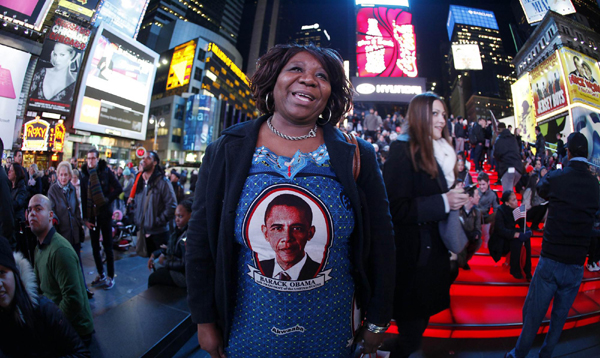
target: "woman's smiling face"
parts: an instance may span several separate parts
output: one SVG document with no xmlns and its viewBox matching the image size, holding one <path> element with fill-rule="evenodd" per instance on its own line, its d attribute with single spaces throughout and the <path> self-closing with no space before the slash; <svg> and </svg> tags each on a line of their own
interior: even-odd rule
<svg viewBox="0 0 600 358">
<path fill-rule="evenodd" d="M 439 100 L 435 100 L 432 105 L 432 136 L 434 140 L 442 138 L 443 132 L 446 125 L 446 114 L 443 103 Z"/>
</svg>

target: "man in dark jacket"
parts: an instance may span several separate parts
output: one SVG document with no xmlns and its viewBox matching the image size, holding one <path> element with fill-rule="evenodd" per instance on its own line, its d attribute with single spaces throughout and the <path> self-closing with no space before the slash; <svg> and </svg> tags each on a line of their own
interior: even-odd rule
<svg viewBox="0 0 600 358">
<path fill-rule="evenodd" d="M 478 123 L 474 123 L 469 136 L 471 145 L 472 146 L 471 153 L 471 158 L 475 164 L 475 168 L 478 172 L 483 170 L 482 163 L 482 157 L 484 148 L 485 138 L 484 126 L 487 124 L 485 118 L 479 118 Z"/>
<path fill-rule="evenodd" d="M 458 115 L 456 123 L 454 126 L 454 136 L 456 141 L 455 144 L 455 151 L 458 152 L 463 152 L 464 150 L 465 136 L 465 130 L 463 126 L 463 117 Z"/>
<path fill-rule="evenodd" d="M 579 290 L 583 275 L 583 268 L 592 236 L 595 213 L 598 209 L 599 186 L 595 177 L 590 173 L 587 161 L 588 151 L 588 141 L 582 133 L 574 132 L 568 138 L 567 144 L 569 163 L 565 169 L 550 172 L 541 179 L 537 186 L 539 196 L 549 201 L 548 208 L 548 217 L 545 227 L 540 258 L 523 307 L 523 328 L 515 348 L 508 353 L 508 357 L 526 357 L 529 351 L 550 303 L 554 299 L 550 327 L 538 356 L 543 357 L 550 357 L 557 343 L 571 307 Z"/>
<path fill-rule="evenodd" d="M 106 289 L 111 289 L 114 285 L 114 256 L 112 246 L 112 226 L 111 228 L 113 210 L 111 204 L 119 195 L 122 191 L 122 188 L 115 176 L 109 168 L 104 160 L 99 160 L 99 152 L 95 149 L 91 149 L 87 154 L 86 163 L 82 167 L 82 177 L 80 181 L 81 189 L 81 196 L 82 214 L 85 225 L 89 228 L 93 251 L 94 260 L 97 268 L 98 275 L 92 282 L 92 286 L 104 285 Z M 105 275 L 100 250 L 100 233 L 102 233 L 104 250 L 106 255 L 107 269 L 108 277 Z"/>
<path fill-rule="evenodd" d="M 145 235 L 146 246 L 148 255 L 160 248 L 160 245 L 166 244 L 169 238 L 169 231 L 168 224 L 174 217 L 175 210 L 177 203 L 173 187 L 169 181 L 165 176 L 165 172 L 160 166 L 160 160 L 158 155 L 154 150 L 146 153 L 142 161 L 143 171 L 136 185 L 133 189 L 135 206 L 135 223 L 141 231 L 141 235 Z"/>
<path fill-rule="evenodd" d="M 500 132 L 494 147 L 494 154 L 497 164 L 498 177 L 501 178 L 503 192 L 508 191 L 513 191 L 514 186 L 517 184 L 521 177 L 523 172 L 523 165 L 521 161 L 518 145 L 515 137 L 510 132 L 502 122 L 497 125 Z"/>
<path fill-rule="evenodd" d="M 541 130 L 539 126 L 536 126 L 535 129 L 536 136 L 535 147 L 536 151 L 535 155 L 542 160 L 542 165 L 545 165 L 545 144 L 546 144 L 544 136 L 541 134 Z"/>
<path fill-rule="evenodd" d="M 9 243 L 14 244 L 14 237 L 13 233 L 14 227 L 12 200 L 0 200 L 0 212 L 3 212 L 0 216 L 0 235 L 1 235 L 8 239 Z M 7 172 L 0 167 L 0 198 L 11 198 L 11 184 L 7 176 Z M 4 145 L 2 140 L 0 137 L 0 157 L 4 150 Z"/>
</svg>

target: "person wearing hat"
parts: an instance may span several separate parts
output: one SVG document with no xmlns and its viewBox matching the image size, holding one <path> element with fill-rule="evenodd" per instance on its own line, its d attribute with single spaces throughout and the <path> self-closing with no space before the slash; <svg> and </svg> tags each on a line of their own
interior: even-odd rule
<svg viewBox="0 0 600 358">
<path fill-rule="evenodd" d="M 591 240 L 595 214 L 598 209 L 599 185 L 594 175 L 589 170 L 588 157 L 588 141 L 583 134 L 576 132 L 568 136 L 567 153 L 570 163 L 562 170 L 555 170 L 544 176 L 537 185 L 538 195 L 549 201 L 548 206 L 548 216 L 544 230 L 541 254 L 523 308 L 523 328 L 515 348 L 507 354 L 507 357 L 526 357 L 553 298 L 554 302 L 549 329 L 539 355 L 541 357 L 550 357 L 557 343 L 571 307 L 579 290 L 583 275 L 583 267 Z"/>
<path fill-rule="evenodd" d="M 170 173 L 170 177 L 169 178 L 173 187 L 173 189 L 175 193 L 177 201 L 177 203 L 181 203 L 183 200 L 185 196 L 184 189 L 180 182 L 181 175 L 174 169 L 172 169 Z"/>
</svg>

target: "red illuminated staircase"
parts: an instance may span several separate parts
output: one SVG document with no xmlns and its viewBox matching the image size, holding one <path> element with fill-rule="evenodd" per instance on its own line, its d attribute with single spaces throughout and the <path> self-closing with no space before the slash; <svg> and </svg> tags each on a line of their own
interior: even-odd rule
<svg viewBox="0 0 600 358">
<path fill-rule="evenodd" d="M 530 285 L 525 279 L 517 280 L 510 275 L 508 265 L 503 264 L 506 260 L 502 259 L 497 263 L 493 261 L 486 247 L 482 246 L 469 263 L 471 270 L 467 271 L 461 269 L 455 282 L 451 287 L 451 304 L 450 308 L 432 317 L 424 336 L 440 338 L 486 338 L 515 337 L 520 334 L 522 326 L 522 307 Z M 600 272 L 590 272 L 584 268 L 584 276 L 579 292 L 571 309 L 564 330 L 600 322 Z M 532 266 L 534 271 L 538 262 L 541 249 L 542 232 L 535 232 L 531 240 L 532 250 Z M 490 178 L 491 188 L 501 196 L 502 187 L 494 184 L 497 180 L 497 173 L 489 171 L 489 166 L 484 166 Z M 547 332 L 551 309 L 550 306 L 539 332 Z M 391 325 L 389 333 L 397 333 L 396 327 Z M 471 174 L 475 182 L 477 173 L 472 169 Z"/>
</svg>

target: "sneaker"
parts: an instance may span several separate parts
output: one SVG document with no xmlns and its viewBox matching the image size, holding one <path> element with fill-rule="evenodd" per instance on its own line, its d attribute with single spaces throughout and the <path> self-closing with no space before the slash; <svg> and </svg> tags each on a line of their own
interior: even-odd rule
<svg viewBox="0 0 600 358">
<path fill-rule="evenodd" d="M 97 275 L 95 279 L 94 279 L 91 284 L 93 288 L 94 287 L 101 285 L 105 285 L 106 283 L 107 278 L 106 274 L 103 273 L 102 275 Z"/>
<path fill-rule="evenodd" d="M 104 288 L 105 290 L 109 290 L 113 288 L 115 284 L 115 282 L 114 278 L 112 278 L 108 277 L 107 279 L 106 277 L 106 284 Z"/>
<path fill-rule="evenodd" d="M 594 262 L 591 263 L 593 264 L 589 264 L 585 267 L 587 267 L 588 271 L 593 272 L 595 272 L 600 271 L 600 266 L 598 265 Z"/>
</svg>

